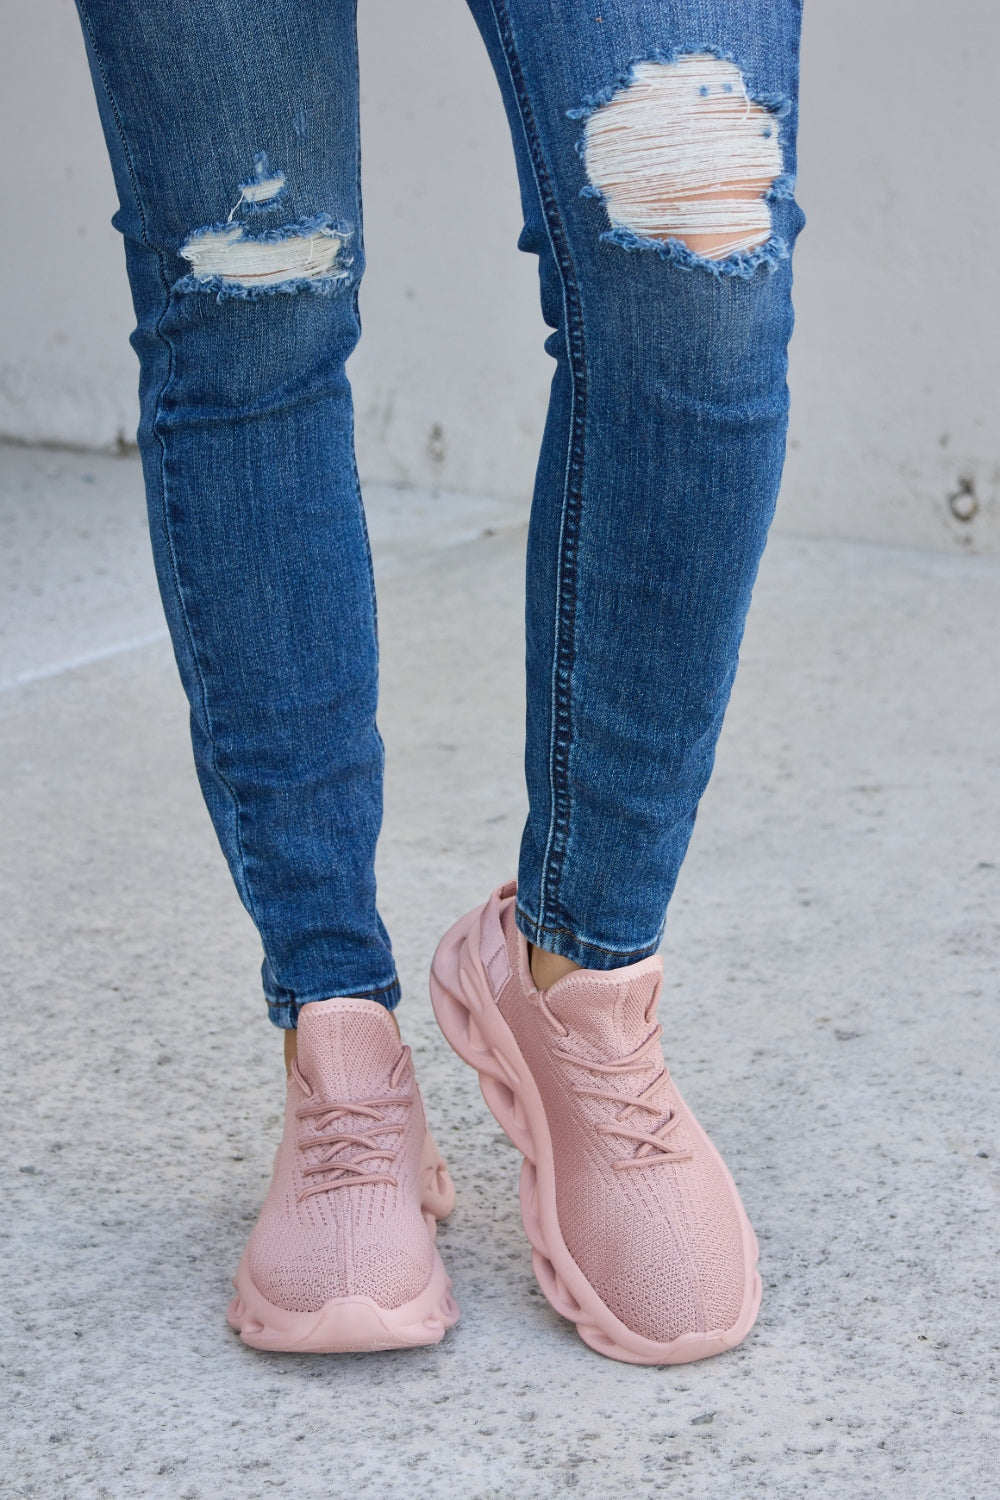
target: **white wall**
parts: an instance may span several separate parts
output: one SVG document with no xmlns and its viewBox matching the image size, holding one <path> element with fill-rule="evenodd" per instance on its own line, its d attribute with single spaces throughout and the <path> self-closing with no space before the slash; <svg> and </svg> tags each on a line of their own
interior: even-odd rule
<svg viewBox="0 0 1000 1500">
<path fill-rule="evenodd" d="M 813 533 L 890 540 L 924 546 L 1000 551 L 1000 299 L 996 271 L 1000 226 L 1000 12 L 984 0 L 806 0 L 799 196 L 809 218 L 796 267 L 798 328 L 792 356 L 793 429 L 783 496 L 785 524 Z M 968 524 L 955 520 L 948 502 L 965 479 L 973 484 L 978 512 Z M 964 494 L 953 502 L 961 512 L 970 502 Z"/>
<path fill-rule="evenodd" d="M 1000 320 L 994 268 L 1000 231 L 1000 179 L 994 159 L 1000 137 L 1000 22 L 986 0 L 954 0 L 944 17 L 938 0 L 806 0 L 799 196 L 810 220 L 796 253 L 798 330 L 793 347 L 793 425 L 779 522 L 787 529 L 943 548 L 1000 552 Z M 549 376 L 532 259 L 517 253 L 518 199 L 505 121 L 485 54 L 462 0 L 360 0 L 368 276 L 362 294 L 365 339 L 353 362 L 362 474 L 516 497 L 529 489 Z M 116 203 L 71 0 L 0 0 L 6 38 L 0 79 L 5 233 L 0 291 L 0 432 L 28 441 L 110 447 L 134 436 L 136 364 L 126 342 L 131 316 L 120 242 L 108 222 Z"/>
</svg>

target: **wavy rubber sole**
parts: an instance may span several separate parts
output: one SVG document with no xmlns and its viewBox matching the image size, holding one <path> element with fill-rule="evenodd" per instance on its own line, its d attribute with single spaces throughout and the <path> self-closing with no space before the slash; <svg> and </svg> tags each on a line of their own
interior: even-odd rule
<svg viewBox="0 0 1000 1500">
<path fill-rule="evenodd" d="M 227 1321 L 247 1345 L 262 1350 L 309 1353 L 371 1352 L 437 1344 L 459 1317 L 459 1309 L 451 1295 L 451 1281 L 435 1246 L 432 1273 L 421 1295 L 397 1308 L 381 1308 L 373 1299 L 363 1296 L 333 1299 L 316 1311 L 296 1312 L 271 1304 L 256 1287 L 250 1275 L 245 1252 L 233 1282 L 237 1293 L 227 1308 Z M 420 1171 L 422 1212 L 431 1238 L 436 1235 L 437 1220 L 448 1216 L 454 1204 L 454 1189 L 444 1162 L 428 1132 L 425 1140 Z"/>
<path fill-rule="evenodd" d="M 480 908 L 460 919 L 441 939 L 432 964 L 430 985 L 433 1008 L 443 1034 L 459 1056 L 477 1070 L 484 1099 L 506 1134 L 524 1157 L 520 1180 L 520 1202 L 523 1225 L 533 1250 L 533 1267 L 541 1290 L 555 1310 L 574 1323 L 581 1338 L 596 1351 L 620 1361 L 644 1365 L 680 1364 L 704 1358 L 732 1349 L 746 1337 L 758 1314 L 761 1296 L 757 1241 L 725 1163 L 721 1163 L 740 1214 L 747 1277 L 740 1317 L 731 1329 L 685 1333 L 668 1342 L 658 1342 L 637 1333 L 618 1319 L 589 1282 L 565 1245 L 557 1219 L 552 1143 L 541 1098 L 515 1038 L 497 1006 L 480 954 Z M 715 1148 L 692 1116 L 692 1125 L 714 1156 L 722 1162 Z"/>
</svg>

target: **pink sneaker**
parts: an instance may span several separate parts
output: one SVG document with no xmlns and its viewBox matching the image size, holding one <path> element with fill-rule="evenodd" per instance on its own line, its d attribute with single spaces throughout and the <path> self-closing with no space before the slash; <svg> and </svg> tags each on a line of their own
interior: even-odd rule
<svg viewBox="0 0 1000 1500">
<path fill-rule="evenodd" d="M 576 971 L 540 993 L 531 981 L 527 944 L 515 925 L 513 882 L 454 925 L 441 941 L 432 964 L 431 993 L 437 1019 L 451 1046 L 479 1072 L 484 1100 L 524 1157 L 520 1188 L 522 1216 L 540 1288 L 557 1311 L 574 1322 L 583 1341 L 607 1356 L 638 1364 L 679 1364 L 719 1353 L 740 1343 L 755 1321 L 761 1294 L 756 1239 L 728 1170 L 665 1071 L 655 1014 L 663 974 L 658 955 L 615 971 Z"/>
<path fill-rule="evenodd" d="M 401 1045 L 389 1012 L 375 1001 L 347 998 L 305 1004 L 299 1016 L 297 1054 L 288 1082 L 285 1126 L 268 1194 L 234 1279 L 237 1294 L 228 1307 L 228 1321 L 246 1343 L 260 1349 L 311 1352 L 365 1351 L 435 1344 L 459 1317 L 450 1282 L 434 1242 L 437 1220 L 451 1212 L 455 1195 L 448 1171 L 428 1131 L 408 1046 Z"/>
</svg>

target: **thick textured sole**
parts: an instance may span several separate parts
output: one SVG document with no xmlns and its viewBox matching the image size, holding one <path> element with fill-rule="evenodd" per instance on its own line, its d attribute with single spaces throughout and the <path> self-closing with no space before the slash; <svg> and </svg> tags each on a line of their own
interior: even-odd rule
<svg viewBox="0 0 1000 1500">
<path fill-rule="evenodd" d="M 295 1312 L 276 1306 L 263 1297 L 250 1276 L 245 1252 L 233 1282 L 237 1293 L 227 1308 L 227 1321 L 247 1345 L 262 1350 L 305 1353 L 368 1352 L 426 1346 L 438 1343 L 459 1318 L 459 1309 L 451 1295 L 451 1281 L 435 1246 L 431 1275 L 421 1295 L 397 1308 L 383 1308 L 368 1296 L 333 1299 L 314 1312 Z M 428 1131 L 420 1164 L 421 1206 L 430 1237 L 436 1236 L 437 1220 L 446 1217 L 454 1206 L 455 1194 L 447 1169 Z"/>
<path fill-rule="evenodd" d="M 722 1167 L 740 1215 L 746 1282 L 740 1317 L 729 1329 L 685 1333 L 668 1342 L 657 1342 L 634 1331 L 617 1318 L 591 1285 L 565 1245 L 558 1222 L 552 1144 L 542 1100 L 514 1036 L 498 1008 L 480 955 L 480 908 L 458 921 L 440 941 L 432 964 L 430 984 L 432 1003 L 440 1028 L 452 1048 L 477 1071 L 484 1100 L 509 1138 L 524 1156 L 520 1180 L 520 1200 L 523 1225 L 533 1249 L 533 1266 L 540 1288 L 555 1310 L 575 1324 L 581 1339 L 598 1352 L 621 1361 L 644 1365 L 683 1364 L 725 1352 L 739 1344 L 754 1325 L 761 1299 L 757 1241 L 731 1177 L 715 1147 L 691 1116 L 692 1127 Z"/>
</svg>

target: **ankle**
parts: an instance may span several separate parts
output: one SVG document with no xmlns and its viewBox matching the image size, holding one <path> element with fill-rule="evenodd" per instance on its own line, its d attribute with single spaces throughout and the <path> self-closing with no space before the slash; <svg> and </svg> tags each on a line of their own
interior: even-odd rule
<svg viewBox="0 0 1000 1500">
<path fill-rule="evenodd" d="M 529 963 L 532 981 L 538 990 L 548 989 L 560 979 L 582 967 L 578 964 L 562 955 L 549 952 L 529 943 Z"/>
</svg>

